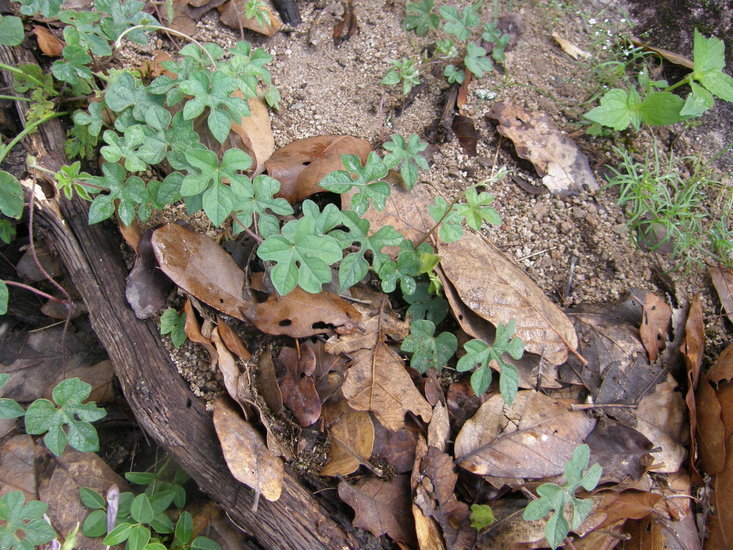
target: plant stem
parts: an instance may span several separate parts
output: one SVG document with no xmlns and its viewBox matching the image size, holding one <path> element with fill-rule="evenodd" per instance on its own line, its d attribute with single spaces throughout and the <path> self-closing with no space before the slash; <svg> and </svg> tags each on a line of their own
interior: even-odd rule
<svg viewBox="0 0 733 550">
<path fill-rule="evenodd" d="M 39 126 L 49 120 L 66 114 L 66 112 L 60 112 L 56 113 L 53 113 L 27 126 L 4 147 L 0 151 L 0 162 L 2 162 L 10 151 L 19 141 L 32 132 Z"/>
<path fill-rule="evenodd" d="M 131 32 L 140 29 L 161 30 L 183 38 L 200 47 L 209 59 L 212 66 L 216 67 L 216 61 L 206 49 L 203 44 L 192 37 L 186 34 L 168 27 L 160 25 L 140 24 L 142 25 L 136 25 L 127 29 L 122 33 L 120 35 L 115 42 L 114 47 L 119 48 L 122 39 Z"/>
<path fill-rule="evenodd" d="M 465 191 L 455 197 L 439 220 L 435 224 L 414 246 L 416 249 L 431 236 L 440 225 L 448 216 L 457 202 L 461 200 L 465 196 L 466 192 Z"/>
<path fill-rule="evenodd" d="M 0 68 L 12 73 L 19 75 L 32 82 L 41 88 L 48 89 L 48 86 L 31 75 L 13 66 L 8 65 L 0 62 Z"/>
<path fill-rule="evenodd" d="M 33 101 L 29 98 L 17 96 L 0 95 L 0 99 L 3 99 L 17 101 L 24 101 L 28 102 Z"/>
<path fill-rule="evenodd" d="M 33 287 L 19 282 L 12 281 L 6 280 L 2 281 L 8 286 L 13 286 L 27 290 L 41 297 L 55 302 L 65 304 L 69 301 L 60 299 L 48 294 Z"/>
</svg>

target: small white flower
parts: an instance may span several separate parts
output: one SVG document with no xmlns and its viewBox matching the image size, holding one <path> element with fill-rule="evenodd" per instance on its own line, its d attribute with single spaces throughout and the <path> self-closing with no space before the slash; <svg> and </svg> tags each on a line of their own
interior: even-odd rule
<svg viewBox="0 0 733 550">
<path fill-rule="evenodd" d="M 597 20 L 594 18 L 590 18 L 588 21 L 589 24 L 591 25 L 595 25 L 597 24 Z"/>
</svg>

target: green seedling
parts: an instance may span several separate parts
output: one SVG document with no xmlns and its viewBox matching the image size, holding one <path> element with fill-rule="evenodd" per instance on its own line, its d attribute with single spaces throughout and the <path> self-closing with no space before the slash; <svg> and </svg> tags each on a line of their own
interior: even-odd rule
<svg viewBox="0 0 733 550">
<path fill-rule="evenodd" d="M 171 340 L 175 348 L 179 348 L 186 341 L 187 337 L 185 331 L 186 313 L 184 312 L 179 313 L 173 308 L 167 308 L 160 317 L 160 331 L 162 335 L 170 335 Z"/>
<path fill-rule="evenodd" d="M 412 89 L 420 83 L 418 66 L 414 59 L 403 58 L 400 60 L 390 60 L 392 67 L 386 74 L 381 83 L 385 85 L 396 85 L 402 83 L 402 91 L 403 95 L 407 95 Z"/>
<path fill-rule="evenodd" d="M 588 468 L 590 453 L 588 445 L 583 444 L 576 448 L 571 459 L 565 465 L 565 483 L 561 486 L 554 483 L 544 483 L 537 488 L 538 499 L 530 502 L 524 510 L 523 518 L 528 521 L 539 520 L 552 513 L 546 524 L 545 533 L 546 539 L 553 550 L 561 545 L 571 529 L 578 529 L 592 509 L 593 502 L 589 499 L 580 499 L 575 496 L 576 491 L 581 487 L 587 491 L 593 490 L 600 480 L 602 469 L 597 463 Z"/>
<path fill-rule="evenodd" d="M 406 317 L 414 321 L 426 319 L 432 322 L 436 326 L 445 319 L 449 310 L 448 302 L 443 298 L 430 291 L 430 284 L 426 282 L 418 282 L 414 294 L 404 296 L 405 301 L 410 305 L 407 310 Z"/>
<path fill-rule="evenodd" d="M 346 170 L 338 170 L 327 175 L 320 181 L 319 185 L 328 191 L 340 194 L 345 194 L 355 187 L 359 190 L 351 198 L 351 209 L 361 216 L 372 203 L 377 210 L 383 210 L 390 193 L 389 184 L 382 179 L 387 176 L 388 168 L 377 153 L 371 151 L 363 167 L 358 155 L 341 155 L 341 160 Z"/>
<path fill-rule="evenodd" d="M 486 392 L 490 386 L 492 377 L 491 368 L 500 368 L 500 392 L 505 403 L 511 405 L 518 389 L 519 374 L 517 368 L 504 360 L 503 356 L 506 352 L 515 360 L 521 359 L 524 352 L 524 344 L 521 338 L 512 336 L 515 331 L 515 321 L 511 320 L 507 325 L 497 324 L 495 339 L 492 346 L 481 340 L 474 339 L 464 344 L 466 354 L 459 359 L 456 368 L 459 372 L 473 371 L 470 381 L 474 393 L 479 396 Z"/>
<path fill-rule="evenodd" d="M 475 186 L 471 186 L 465 192 L 463 197 L 459 196 L 454 202 L 448 203 L 444 198 L 437 196 L 429 207 L 429 212 L 434 221 L 439 224 L 439 237 L 446 242 L 454 242 L 463 237 L 462 225 L 464 221 L 472 230 L 479 231 L 485 221 L 493 225 L 501 225 L 501 219 L 497 211 L 489 206 L 495 198 L 490 193 L 477 191 Z M 465 198 L 465 203 L 458 202 L 461 198 Z"/>
<path fill-rule="evenodd" d="M 733 103 L 733 78 L 723 72 L 725 66 L 724 43 L 716 37 L 706 38 L 696 29 L 694 34 L 693 71 L 675 84 L 668 85 L 666 81 L 652 81 L 644 70 L 638 74 L 638 89 L 632 87 L 627 90 L 617 88 L 610 90 L 601 98 L 600 105 L 585 114 L 585 118 L 591 121 L 618 131 L 624 130 L 630 126 L 637 130 L 644 124 L 651 125 L 667 125 L 700 116 L 714 105 L 714 96 Z M 685 99 L 671 92 L 686 84 L 691 90 Z"/>
<path fill-rule="evenodd" d="M 12 491 L 0 496 L 0 548 L 10 550 L 32 550 L 39 546 L 50 542 L 56 535 L 52 527 L 43 517 L 48 507 L 46 503 L 35 500 L 25 503 L 25 498 L 22 491 Z"/>
<path fill-rule="evenodd" d="M 94 402 L 83 403 L 91 393 L 91 385 L 76 378 L 62 380 L 52 391 L 53 402 L 46 399 L 38 399 L 29 406 L 25 414 L 25 424 L 26 432 L 33 435 L 45 434 L 44 441 L 49 450 L 57 456 L 62 454 L 68 442 L 74 449 L 84 452 L 95 452 L 99 450 L 99 440 L 97 432 L 92 423 L 106 416 L 105 410 L 96 406 Z"/>
<path fill-rule="evenodd" d="M 496 521 L 493 511 L 489 505 L 481 504 L 472 504 L 471 507 L 470 517 L 471 521 L 471 527 L 479 531 L 495 523 Z"/>
<path fill-rule="evenodd" d="M 421 153 L 427 148 L 427 143 L 421 141 L 416 134 L 410 135 L 407 142 L 402 136 L 395 134 L 389 142 L 384 143 L 383 148 L 388 152 L 383 159 L 385 166 L 390 170 L 399 170 L 403 183 L 408 190 L 411 190 L 417 182 L 420 170 L 428 171 L 429 167 L 427 162 Z"/>
<path fill-rule="evenodd" d="M 410 365 L 421 373 L 426 373 L 431 367 L 439 371 L 457 351 L 457 339 L 454 334 L 447 332 L 435 335 L 436 326 L 432 321 L 426 320 L 411 321 L 409 336 L 404 339 L 400 350 L 412 354 Z"/>
</svg>

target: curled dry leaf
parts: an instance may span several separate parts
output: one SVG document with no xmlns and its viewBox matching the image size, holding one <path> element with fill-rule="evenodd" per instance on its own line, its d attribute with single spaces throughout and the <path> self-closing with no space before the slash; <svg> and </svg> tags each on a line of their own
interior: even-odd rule
<svg viewBox="0 0 733 550">
<path fill-rule="evenodd" d="M 554 366 L 566 362 L 568 351 L 575 351 L 578 345 L 577 335 L 571 321 L 518 266 L 481 235 L 467 232 L 461 240 L 453 243 L 442 243 L 438 246 L 443 272 L 450 281 L 463 302 L 477 314 L 495 325 L 513 320 L 517 323 L 515 334 L 523 340 L 526 351 L 541 355 Z"/>
<path fill-rule="evenodd" d="M 364 479 L 351 486 L 347 481 L 340 482 L 338 486 L 338 493 L 340 498 L 355 510 L 354 526 L 368 531 L 377 537 L 386 534 L 396 541 L 413 546 L 414 534 L 411 522 L 405 520 L 410 517 L 410 491 L 409 476 L 400 475 L 395 477 L 389 482 L 371 478 Z"/>
<path fill-rule="evenodd" d="M 733 269 L 714 266 L 710 268 L 710 275 L 715 288 L 721 303 L 727 314 L 728 319 L 733 323 Z"/>
<path fill-rule="evenodd" d="M 266 11 L 266 16 L 268 19 L 268 24 L 263 25 L 255 18 L 247 18 L 245 8 L 246 0 L 230 0 L 218 8 L 220 15 L 220 21 L 225 25 L 233 29 L 238 30 L 245 28 L 266 36 L 271 37 L 275 35 L 280 29 L 283 26 L 279 19 L 267 5 L 262 6 L 262 9 Z"/>
<path fill-rule="evenodd" d="M 631 41 L 634 46 L 641 47 L 645 50 L 654 52 L 660 55 L 668 61 L 675 64 L 682 66 L 690 70 L 694 70 L 694 65 L 693 61 L 686 57 L 666 49 L 658 48 L 650 46 L 637 37 L 631 37 Z"/>
<path fill-rule="evenodd" d="M 361 464 L 367 462 L 372 453 L 375 437 L 375 429 L 369 413 L 353 410 L 344 399 L 336 403 L 326 405 L 323 409 L 323 416 L 329 429 L 330 439 L 330 444 L 327 461 L 319 474 L 328 476 L 348 475 L 357 470 Z"/>
<path fill-rule="evenodd" d="M 355 331 L 362 315 L 350 304 L 336 294 L 326 291 L 316 294 L 311 294 L 297 287 L 286 296 L 270 295 L 266 301 L 256 305 L 256 316 L 254 320 L 254 325 L 263 332 L 274 335 L 285 335 L 295 338 L 303 338 L 321 334 L 331 334 L 335 332 L 342 334 L 348 334 Z"/>
<path fill-rule="evenodd" d="M 232 474 L 236 479 L 252 488 L 255 494 L 252 512 L 256 513 L 259 498 L 260 494 L 270 501 L 277 501 L 280 497 L 282 489 L 284 474 L 283 462 L 271 453 L 266 446 L 263 438 L 260 434 L 252 425 L 241 418 L 222 398 L 213 403 L 214 412 L 213 416 L 215 429 L 222 446 L 224 457 Z"/>
<path fill-rule="evenodd" d="M 65 43 L 54 35 L 48 28 L 36 25 L 33 25 L 33 32 L 36 36 L 39 48 L 43 54 L 49 57 L 61 57 Z"/>
<path fill-rule="evenodd" d="M 733 343 L 730 343 L 721 353 L 713 365 L 707 373 L 707 377 L 711 382 L 718 383 L 722 381 L 730 381 L 733 377 Z"/>
<path fill-rule="evenodd" d="M 184 304 L 184 310 L 186 317 L 184 331 L 188 339 L 195 343 L 202 344 L 210 356 L 210 365 L 215 368 L 219 359 L 219 355 L 210 338 L 203 335 L 192 303 L 189 297 Z"/>
<path fill-rule="evenodd" d="M 696 294 L 691 302 L 685 327 L 685 334 L 683 342 L 680 348 L 687 370 L 687 391 L 685 399 L 689 413 L 690 435 L 690 466 L 692 474 L 697 475 L 694 462 L 697 456 L 696 441 L 697 421 L 695 393 L 697 388 L 702 364 L 705 342 L 703 311 L 701 299 L 701 294 Z"/>
<path fill-rule="evenodd" d="M 477 154 L 478 132 L 476 130 L 474 122 L 471 118 L 461 115 L 456 115 L 453 120 L 451 127 L 453 132 L 466 155 L 470 157 L 475 157 Z"/>
<path fill-rule="evenodd" d="M 237 334 L 221 317 L 217 315 L 217 327 L 219 335 L 222 341 L 231 352 L 238 356 L 241 360 L 246 361 L 251 358 L 251 354 Z"/>
<path fill-rule="evenodd" d="M 496 103 L 490 111 L 487 117 L 499 121 L 498 132 L 514 142 L 518 156 L 531 161 L 541 178 L 543 183 L 554 195 L 565 196 L 577 193 L 585 186 L 596 191 L 598 187 L 586 156 L 578 148 L 571 138 L 561 132 L 546 113 L 527 113 L 519 106 L 507 103 Z"/>
<path fill-rule="evenodd" d="M 141 237 L 136 249 L 136 257 L 134 265 L 126 281 L 126 299 L 138 319 L 147 319 L 151 317 L 165 306 L 168 295 L 173 285 L 171 281 L 158 267 L 151 242 L 153 230 L 147 230 Z"/>
<path fill-rule="evenodd" d="M 334 45 L 338 46 L 356 34 L 359 30 L 355 9 L 353 4 L 353 0 L 344 0 L 342 3 L 344 10 L 343 19 L 334 26 L 332 34 L 334 43 Z"/>
<path fill-rule="evenodd" d="M 215 309 L 241 320 L 252 320 L 254 316 L 254 305 L 242 298 L 245 288 L 244 272 L 239 268 L 231 257 L 212 239 L 176 224 L 169 223 L 154 231 L 152 241 L 155 256 L 163 272 L 179 286 Z"/>
<path fill-rule="evenodd" d="M 650 291 L 645 298 L 643 308 L 643 320 L 640 329 L 640 334 L 642 342 L 648 354 L 650 362 L 654 362 L 658 358 L 659 354 L 664 348 L 668 339 L 668 332 L 671 324 L 672 308 L 661 298 Z"/>
<path fill-rule="evenodd" d="M 534 391 L 519 391 L 511 407 L 506 405 L 500 395 L 495 395 L 480 407 L 475 416 L 467 421 L 456 438 L 454 451 L 458 465 L 478 475 L 512 478 L 542 478 L 561 474 L 565 464 L 571 457 L 576 447 L 582 443 L 595 426 L 596 421 L 584 413 L 572 411 L 567 400 L 558 400 Z"/>
<path fill-rule="evenodd" d="M 726 459 L 722 469 L 715 477 L 713 484 L 713 495 L 711 501 L 717 513 L 709 515 L 708 522 L 709 538 L 706 542 L 705 548 L 719 549 L 730 548 L 730 542 L 733 538 L 733 435 L 728 435 L 726 443 Z"/>
<path fill-rule="evenodd" d="M 439 402 L 433 409 L 432 417 L 428 429 L 428 443 L 431 447 L 435 447 L 441 451 L 445 451 L 447 442 L 450 438 L 450 426 L 448 413 L 448 409 L 443 403 Z"/>
<path fill-rule="evenodd" d="M 418 547 L 421 550 L 445 550 L 445 546 L 443 542 L 441 533 L 437 521 L 431 517 L 427 517 L 417 505 L 413 504 L 412 509 Z"/>
<path fill-rule="evenodd" d="M 551 33 L 553 38 L 562 49 L 566 53 L 576 60 L 583 58 L 587 58 L 592 57 L 590 53 L 578 47 L 578 46 L 564 38 L 557 33 Z"/>
<path fill-rule="evenodd" d="M 280 181 L 281 187 L 276 197 L 283 197 L 291 203 L 298 202 L 315 193 L 324 191 L 318 184 L 328 173 L 344 168 L 340 158 L 342 154 L 358 154 L 363 164 L 371 150 L 371 146 L 368 141 L 356 137 L 331 135 L 313 137 L 294 141 L 276 151 L 265 164 L 268 175 Z"/>
<path fill-rule="evenodd" d="M 231 130 L 242 140 L 242 147 L 253 160 L 253 175 L 258 175 L 264 171 L 265 162 L 270 158 L 276 148 L 267 105 L 262 97 L 252 98 L 248 100 L 250 115 L 243 117 L 240 122 L 231 124 Z M 243 94 L 238 90 L 232 95 L 243 98 Z"/>
<path fill-rule="evenodd" d="M 286 370 L 284 375 L 278 380 L 284 403 L 293 413 L 301 426 L 306 427 L 311 425 L 319 419 L 322 410 L 320 397 L 317 393 L 314 376 L 316 364 L 315 353 L 311 347 L 304 346 L 300 347 L 300 358 L 295 348 L 283 348 L 278 357 Z"/>
<path fill-rule="evenodd" d="M 380 422 L 387 428 L 395 431 L 403 428 L 405 414 L 409 411 L 422 417 L 425 422 L 429 422 L 432 414 L 432 409 L 429 404 L 416 388 L 400 357 L 383 342 L 378 342 L 373 349 L 361 349 L 350 354 L 352 365 L 347 372 L 342 388 L 343 394 L 353 409 L 364 411 L 372 411 Z"/>
</svg>

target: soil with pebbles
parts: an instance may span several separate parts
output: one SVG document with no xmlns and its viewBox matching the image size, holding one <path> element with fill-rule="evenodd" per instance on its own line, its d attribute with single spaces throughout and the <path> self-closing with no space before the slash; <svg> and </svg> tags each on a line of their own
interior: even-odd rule
<svg viewBox="0 0 733 550">
<path fill-rule="evenodd" d="M 585 192 L 566 199 L 526 192 L 517 179 L 541 187 L 540 179 L 530 164 L 518 158 L 510 141 L 500 136 L 486 115 L 495 101 L 512 102 L 529 111 L 546 112 L 563 131 L 569 133 L 587 156 L 601 186 L 606 165 L 618 162 L 611 152 L 614 137 L 594 138 L 582 132 L 581 115 L 597 103 L 587 103 L 600 90 L 595 70 L 601 63 L 618 57 L 618 36 L 633 33 L 636 23 L 621 4 L 596 1 L 578 2 L 519 1 L 486 4 L 482 21 L 501 20 L 513 37 L 503 66 L 470 84 L 467 102 L 460 111 L 475 122 L 479 137 L 477 156 L 469 157 L 453 137 L 435 147 L 430 170 L 420 177 L 450 199 L 471 185 L 489 178 L 504 166 L 511 176 L 488 186 L 504 224 L 485 230 L 494 243 L 516 259 L 546 294 L 566 308 L 582 302 L 604 303 L 616 300 L 632 289 L 669 293 L 665 280 L 674 282 L 677 296 L 667 298 L 683 307 L 695 293 L 702 293 L 706 324 L 706 359 L 711 362 L 731 339 L 731 327 L 721 314 L 721 306 L 704 266 L 679 271 L 675 259 L 637 248 L 625 224 L 626 218 L 611 191 Z M 377 148 L 394 133 L 429 138 L 441 113 L 446 84 L 439 71 L 423 75 L 426 84 L 399 117 L 394 112 L 403 102 L 399 87 L 388 87 L 379 83 L 389 67 L 389 60 L 420 54 L 431 41 L 403 31 L 404 0 L 353 1 L 360 31 L 337 47 L 331 38 L 332 27 L 338 20 L 341 1 L 298 1 L 303 22 L 268 39 L 246 32 L 244 38 L 272 53 L 271 73 L 283 99 L 278 110 L 270 115 L 277 148 L 300 138 L 330 134 L 348 134 L 367 139 Z M 708 159 L 730 142 L 730 106 L 720 102 L 694 126 L 677 125 L 653 131 L 657 139 L 680 155 L 700 154 Z M 212 12 L 198 23 L 196 39 L 214 41 L 226 47 L 240 39 L 239 33 L 222 27 Z M 652 134 L 646 131 L 615 137 L 640 155 L 650 147 Z M 574 60 L 558 46 L 551 34 L 556 33 L 591 54 L 588 59 Z M 717 160 L 721 181 L 730 188 L 733 182 L 727 169 L 733 161 L 730 153 Z M 690 57 L 690 43 L 677 51 Z M 462 7 L 468 2 L 437 2 Z M 721 189 L 710 189 L 712 203 Z"/>
</svg>

